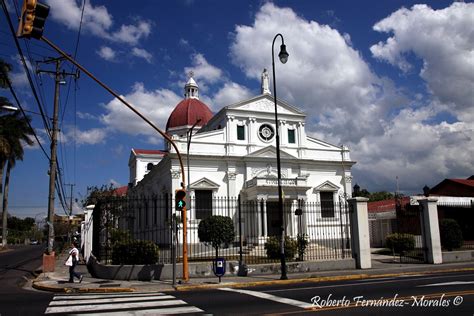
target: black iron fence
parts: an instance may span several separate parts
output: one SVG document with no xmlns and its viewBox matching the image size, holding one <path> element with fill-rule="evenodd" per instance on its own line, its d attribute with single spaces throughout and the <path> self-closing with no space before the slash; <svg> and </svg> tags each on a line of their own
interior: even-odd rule
<svg viewBox="0 0 474 316">
<path fill-rule="evenodd" d="M 461 249 L 474 249 L 474 201 L 446 202 L 438 201 L 437 205 L 438 207 L 438 216 L 441 230 L 442 223 L 444 219 L 451 219 L 456 221 L 461 231 L 462 237 L 462 244 Z M 443 243 L 443 235 L 442 238 Z"/>
<path fill-rule="evenodd" d="M 136 240 L 150 240 L 159 247 L 159 263 L 172 263 L 173 240 L 176 240 L 177 258 L 178 263 L 182 260 L 182 224 L 181 213 L 174 210 L 174 199 L 171 194 L 147 198 L 116 197 L 104 200 L 97 204 L 93 213 L 93 253 L 102 262 L 111 263 L 114 244 L 132 242 Z M 215 249 L 210 245 L 200 241 L 198 235 L 198 227 L 201 220 L 211 215 L 220 215 L 230 217 L 233 222 L 235 234 L 234 241 L 221 247 L 218 255 L 229 260 L 242 260 L 247 263 L 256 263 L 279 262 L 278 258 L 274 259 L 266 252 L 265 243 L 273 240 L 280 235 L 280 218 L 277 201 L 268 201 L 262 200 L 244 201 L 239 198 L 217 197 L 198 195 L 188 200 L 187 223 L 187 244 L 189 261 L 209 261 L 215 257 Z M 293 200 L 284 202 L 283 213 L 284 226 L 291 245 L 296 245 L 295 255 L 287 260 L 322 260 L 351 258 L 351 239 L 349 219 L 349 209 L 345 201 L 327 202 L 320 203 Z M 173 227 L 178 227 L 176 239 L 173 239 Z M 305 244 L 303 252 L 301 246 Z"/>
</svg>

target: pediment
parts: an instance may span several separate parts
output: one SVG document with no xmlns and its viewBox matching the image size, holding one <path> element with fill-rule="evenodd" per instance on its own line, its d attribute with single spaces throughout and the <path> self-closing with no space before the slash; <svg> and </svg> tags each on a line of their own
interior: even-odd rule
<svg viewBox="0 0 474 316">
<path fill-rule="evenodd" d="M 273 96 L 266 94 L 244 101 L 238 103 L 227 107 L 230 110 L 242 110 L 246 111 L 259 112 L 274 113 L 275 109 Z M 290 105 L 285 102 L 278 99 L 277 102 L 277 108 L 278 114 L 285 114 L 292 115 L 305 116 L 304 113 L 299 110 L 295 107 Z"/>
<path fill-rule="evenodd" d="M 329 181 L 327 181 L 314 188 L 313 193 L 315 193 L 321 191 L 337 191 L 339 190 L 339 186 Z"/>
<path fill-rule="evenodd" d="M 261 158 L 276 158 L 276 149 L 273 145 L 266 147 L 253 152 L 247 155 L 246 157 Z M 280 158 L 296 159 L 298 158 L 292 155 L 291 155 L 280 149 Z"/>
<path fill-rule="evenodd" d="M 193 189 L 210 189 L 212 190 L 220 188 L 218 187 L 220 186 L 216 183 L 204 177 L 195 182 L 191 184 L 190 183 L 190 188 Z"/>
</svg>

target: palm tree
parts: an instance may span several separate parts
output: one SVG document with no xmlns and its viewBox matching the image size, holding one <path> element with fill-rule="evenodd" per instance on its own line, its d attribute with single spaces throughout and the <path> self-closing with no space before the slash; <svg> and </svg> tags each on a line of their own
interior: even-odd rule
<svg viewBox="0 0 474 316">
<path fill-rule="evenodd" d="M 17 160 L 22 160 L 24 152 L 23 148 L 24 144 L 32 145 L 34 141 L 29 137 L 34 134 L 30 124 L 31 118 L 22 116 L 18 111 L 14 113 L 0 116 L 0 197 L 3 203 L 2 210 L 2 245 L 6 247 L 7 243 L 6 232 L 7 232 L 8 204 L 8 196 L 10 173 L 12 168 Z M 10 86 L 10 80 L 7 73 L 11 70 L 11 66 L 0 59 L 0 87 L 4 88 Z M 11 105 L 9 101 L 4 97 L 0 97 L 1 105 Z M 5 190 L 3 193 L 3 175 L 6 166 L 5 185 Z"/>
<path fill-rule="evenodd" d="M 23 117 L 18 111 L 13 114 L 5 115 L 0 117 L 0 138 L 5 139 L 8 146 L 5 147 L 10 149 L 0 156 L 0 177 L 1 177 L 6 166 L 5 182 L 3 196 L 3 205 L 2 209 L 3 213 L 3 220 L 5 224 L 8 211 L 8 202 L 9 182 L 11 169 L 13 168 L 17 160 L 23 160 L 24 150 L 24 144 L 33 145 L 33 140 L 29 137 L 33 135 L 33 131 L 30 125 L 31 117 Z M 3 245 L 6 246 L 6 238 L 3 238 Z"/>
</svg>

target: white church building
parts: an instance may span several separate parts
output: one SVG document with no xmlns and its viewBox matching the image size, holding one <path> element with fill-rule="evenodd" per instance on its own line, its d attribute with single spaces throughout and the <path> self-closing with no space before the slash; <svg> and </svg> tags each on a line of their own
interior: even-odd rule
<svg viewBox="0 0 474 316">
<path fill-rule="evenodd" d="M 307 135 L 305 124 L 306 115 L 296 107 L 280 99 L 277 99 L 278 123 L 275 124 L 274 98 L 270 92 L 267 73 L 265 69 L 262 75 L 261 94 L 249 99 L 222 107 L 215 115 L 199 98 L 199 86 L 191 76 L 184 88 L 184 98 L 173 110 L 167 122 L 166 131 L 176 144 L 183 158 L 186 180 L 192 204 L 188 202 L 191 233 L 193 226 L 197 226 L 199 220 L 211 214 L 219 214 L 219 209 L 211 201 L 217 197 L 235 198 L 239 196 L 242 201 L 258 201 L 262 207 L 262 216 L 257 216 L 260 222 L 258 235 L 264 238 L 277 232 L 270 227 L 270 222 L 276 218 L 278 201 L 276 149 L 275 134 L 278 128 L 280 137 L 280 146 L 282 186 L 285 204 L 293 212 L 298 206 L 299 201 L 319 203 L 330 207 L 317 216 L 338 219 L 337 210 L 330 210 L 338 201 L 352 196 L 352 184 L 351 167 L 356 163 L 350 159 L 350 153 L 347 147 L 334 145 Z M 130 178 L 128 194 L 132 196 L 148 196 L 172 193 L 181 188 L 181 172 L 178 157 L 173 147 L 169 143 L 164 150 L 132 149 L 129 161 Z M 287 234 L 294 236 L 302 230 L 310 235 L 317 234 L 306 224 L 302 229 L 294 219 L 288 221 Z M 195 124 L 187 157 L 188 131 Z M 313 107 L 318 107 L 316 99 Z M 309 220 L 303 217 L 305 224 Z M 136 220 L 135 225 L 140 225 Z"/>
</svg>

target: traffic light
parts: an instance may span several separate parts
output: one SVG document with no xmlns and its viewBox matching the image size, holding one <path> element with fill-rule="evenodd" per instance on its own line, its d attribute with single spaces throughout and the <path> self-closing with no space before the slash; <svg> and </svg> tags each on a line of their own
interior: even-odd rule
<svg viewBox="0 0 474 316">
<path fill-rule="evenodd" d="M 176 210 L 181 211 L 183 211 L 183 209 L 186 205 L 185 199 L 186 195 L 186 191 L 182 189 L 178 189 L 180 190 L 176 190 L 175 195 Z"/>
<path fill-rule="evenodd" d="M 17 32 L 17 37 L 23 37 L 30 38 L 32 37 L 38 39 L 42 36 L 46 19 L 49 13 L 50 8 L 48 5 L 41 3 L 36 0 L 24 0 L 22 8 L 20 21 L 19 26 Z"/>
</svg>

